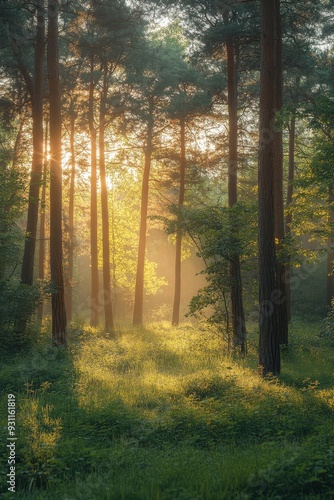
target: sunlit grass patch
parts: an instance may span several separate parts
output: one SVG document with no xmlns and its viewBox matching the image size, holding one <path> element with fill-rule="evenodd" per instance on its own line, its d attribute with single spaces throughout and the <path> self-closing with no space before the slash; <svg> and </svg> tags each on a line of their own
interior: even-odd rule
<svg viewBox="0 0 334 500">
<path fill-rule="evenodd" d="M 186 324 L 175 328 L 166 323 L 156 323 L 142 328 L 119 326 L 113 340 L 101 330 L 89 327 L 76 336 L 68 352 L 49 348 L 43 342 L 36 348 L 34 362 L 27 355 L 20 358 L 20 366 L 26 367 L 18 388 L 18 398 L 21 402 L 20 417 L 32 431 L 22 432 L 22 459 L 31 465 L 28 472 L 20 475 L 20 484 L 26 494 L 21 498 L 46 499 L 112 499 L 211 500 L 237 498 L 258 499 L 259 491 L 264 498 L 284 497 L 285 476 L 292 491 L 310 495 L 329 491 L 332 449 L 334 444 L 332 429 L 334 388 L 327 383 L 329 351 L 321 338 L 312 339 L 313 329 L 297 327 L 289 349 L 283 353 L 282 376 L 262 379 L 257 375 L 255 354 L 246 359 L 227 353 L 220 339 Z M 315 378 L 311 363 L 313 346 L 323 353 L 326 360 L 324 367 L 318 362 L 319 377 Z M 16 368 L 9 364 L 2 368 L 7 387 Z M 307 340 L 308 350 L 303 349 L 302 342 L 306 334 Z M 45 456 L 47 467 L 41 468 L 41 458 Z M 47 438 L 51 442 L 46 447 L 42 444 Z M 304 363 L 310 372 L 306 377 Z M 30 440 L 36 435 L 35 446 Z"/>
</svg>

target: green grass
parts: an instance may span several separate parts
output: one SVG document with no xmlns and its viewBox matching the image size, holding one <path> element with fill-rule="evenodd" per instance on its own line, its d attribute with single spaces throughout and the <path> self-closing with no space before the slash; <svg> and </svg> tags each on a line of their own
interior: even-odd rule
<svg viewBox="0 0 334 500">
<path fill-rule="evenodd" d="M 108 500 L 181 500 L 334 498 L 334 437 L 333 414 L 334 405 L 333 370 L 334 347 L 331 338 L 319 336 L 321 325 L 296 323 L 291 326 L 291 347 L 282 353 L 282 377 L 263 380 L 258 377 L 256 367 L 256 329 L 251 330 L 249 356 L 245 359 L 227 355 L 221 340 L 188 324 L 172 329 L 169 324 L 160 322 L 141 329 L 122 326 L 118 328 L 116 340 L 111 340 L 107 334 L 86 326 L 73 328 L 71 332 L 71 348 L 67 351 L 48 347 L 46 337 L 41 337 L 34 351 L 12 357 L 6 356 L 0 372 L 2 384 L 2 404 L 5 409 L 8 392 L 15 393 L 17 400 L 17 499 Z M 0 470 L 6 499 L 7 451 L 3 445 Z M 5 444 L 7 435 L 5 414 L 1 424 L 1 439 Z"/>
</svg>

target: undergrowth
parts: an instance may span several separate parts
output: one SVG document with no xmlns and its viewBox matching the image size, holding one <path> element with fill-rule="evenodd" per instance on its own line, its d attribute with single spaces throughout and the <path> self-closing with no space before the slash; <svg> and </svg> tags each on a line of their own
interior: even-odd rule
<svg viewBox="0 0 334 500">
<path fill-rule="evenodd" d="M 329 337 L 318 335 L 321 329 L 318 325 L 292 324 L 290 347 L 282 353 L 282 374 L 280 378 L 259 379 L 256 370 L 256 332 L 250 335 L 249 357 L 245 359 L 227 355 L 221 340 L 188 324 L 172 328 L 166 323 L 160 322 L 141 328 L 118 326 L 116 340 L 99 330 L 77 325 L 70 333 L 71 341 L 69 350 L 50 348 L 45 334 L 32 351 L 5 357 L 0 373 L 2 384 L 2 405 L 6 408 L 8 392 L 15 394 L 17 402 L 17 438 L 16 497 L 20 499 L 107 500 L 181 500 L 334 498 L 334 434 L 333 425 L 334 391 L 332 384 L 333 370 L 333 346 Z M 0 471 L 3 485 L 3 499 L 12 494 L 6 491 L 7 448 L 2 446 Z M 7 438 L 6 416 L 1 420 L 1 437 L 4 444 Z"/>
</svg>

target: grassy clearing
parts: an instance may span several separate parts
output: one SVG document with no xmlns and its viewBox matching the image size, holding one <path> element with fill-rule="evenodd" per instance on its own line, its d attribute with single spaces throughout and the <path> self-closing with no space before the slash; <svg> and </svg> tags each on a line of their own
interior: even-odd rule
<svg viewBox="0 0 334 500">
<path fill-rule="evenodd" d="M 246 360 L 224 355 L 224 346 L 218 339 L 189 325 L 173 328 L 168 324 L 159 322 L 140 329 L 120 327 L 115 342 L 101 331 L 87 327 L 73 328 L 71 347 L 68 352 L 49 348 L 44 337 L 33 351 L 5 360 L 0 373 L 2 382 L 2 403 L 5 407 L 8 392 L 14 392 L 18 402 L 17 427 L 17 499 L 181 500 L 334 498 L 333 359 L 334 347 L 330 338 L 319 337 L 320 325 L 293 324 L 291 346 L 283 355 L 283 371 L 281 379 L 260 380 L 256 374 L 255 333 L 251 336 L 250 355 Z M 0 471 L 5 485 L 7 451 L 3 446 Z M 6 441 L 6 419 L 1 422 L 2 443 Z"/>
</svg>

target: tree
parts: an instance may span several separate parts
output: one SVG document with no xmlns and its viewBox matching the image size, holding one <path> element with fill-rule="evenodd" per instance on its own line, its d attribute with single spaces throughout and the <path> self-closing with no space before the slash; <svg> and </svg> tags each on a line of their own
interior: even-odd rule
<svg viewBox="0 0 334 500">
<path fill-rule="evenodd" d="M 32 84 L 26 77 L 28 88 L 32 87 L 32 103 L 33 109 L 32 113 L 33 123 L 33 156 L 31 176 L 29 191 L 29 198 L 25 246 L 22 265 L 21 280 L 24 284 L 32 285 L 33 281 L 33 273 L 38 215 L 39 195 L 43 165 L 43 84 L 44 82 L 43 73 L 45 42 L 45 25 L 44 0 L 39 0 L 37 3 L 37 19 L 36 38 L 34 79 Z"/>
<path fill-rule="evenodd" d="M 62 231 L 62 143 L 61 134 L 62 130 L 59 70 L 58 27 L 58 20 L 59 4 L 58 0 L 48 0 L 48 31 L 47 60 L 49 91 L 50 113 L 50 259 L 52 290 L 52 341 L 54 346 L 67 346 L 66 317 L 64 291 L 63 264 Z"/>
<path fill-rule="evenodd" d="M 333 180 L 334 176 L 333 166 L 334 150 L 334 130 L 332 118 L 334 107 L 333 101 L 330 95 L 321 95 L 316 97 L 312 105 L 313 116 L 310 122 L 310 126 L 314 129 L 315 133 L 314 142 L 314 151 L 310 166 L 312 175 L 310 181 L 319 186 L 320 190 L 323 191 L 327 199 L 327 267 L 326 290 L 327 306 L 331 308 L 334 295 L 334 274 L 333 270 L 334 262 L 334 239 L 333 235 L 334 213 L 334 184 Z"/>
<path fill-rule="evenodd" d="M 142 130 L 144 157 L 144 167 L 142 185 L 141 207 L 140 211 L 141 215 L 139 235 L 137 266 L 133 323 L 139 325 L 143 323 L 144 280 L 148 209 L 149 195 L 149 183 L 152 159 L 154 148 L 154 139 L 158 129 L 158 125 L 163 115 L 163 107 L 168 101 L 168 94 L 174 90 L 178 82 L 178 71 L 181 60 L 177 51 L 169 50 L 167 44 L 157 39 L 145 47 L 144 42 L 140 49 L 140 57 L 137 50 L 133 52 L 128 69 L 132 69 L 132 74 L 129 78 L 129 82 L 135 89 L 135 98 L 132 105 L 133 112 L 139 117 Z M 145 49 L 145 58 L 143 55 Z"/>
<path fill-rule="evenodd" d="M 228 81 L 228 106 L 229 128 L 228 188 L 228 203 L 230 208 L 234 206 L 238 200 L 237 186 L 238 164 L 238 115 L 237 92 L 237 72 L 235 56 L 235 45 L 238 41 L 229 36 L 226 43 L 227 55 Z M 230 268 L 232 320 L 235 348 L 239 347 L 241 352 L 245 353 L 247 349 L 246 342 L 247 335 L 245 323 L 245 319 L 242 295 L 242 284 L 240 260 L 238 254 L 231 257 Z M 225 11 L 224 16 L 225 23 L 229 24 L 229 14 Z M 233 219 L 231 223 L 233 226 Z"/>
<path fill-rule="evenodd" d="M 100 45 L 97 56 L 101 66 L 101 84 L 99 112 L 99 166 L 101 189 L 102 242 L 103 272 L 103 298 L 106 330 L 113 331 L 114 327 L 111 286 L 110 249 L 110 226 L 106 169 L 105 140 L 106 131 L 108 126 L 117 113 L 112 107 L 113 103 L 110 94 L 112 88 L 111 81 L 128 56 L 130 46 L 136 38 L 138 24 L 134 14 L 123 2 L 103 2 L 96 5 L 94 14 L 99 28 L 98 38 Z"/>
<path fill-rule="evenodd" d="M 20 225 L 20 220 L 26 208 L 26 201 L 25 190 L 27 185 L 28 177 L 22 166 L 17 149 L 22 123 L 15 124 L 14 117 L 15 103 L 1 99 L 0 104 L 0 173 L 1 177 L 0 194 L 0 340 L 2 348 L 6 348 L 12 352 L 16 352 L 28 345 L 29 336 L 25 335 L 27 323 L 33 312 L 39 299 L 39 295 L 37 287 L 24 284 L 20 282 L 17 269 L 21 259 L 24 235 Z M 24 325 L 25 331 L 18 327 Z"/>
<path fill-rule="evenodd" d="M 172 325 L 179 325 L 180 315 L 181 284 L 181 261 L 182 239 L 182 232 L 181 228 L 178 228 L 176 237 L 175 260 L 175 284 L 173 308 L 172 319 Z M 185 128 L 186 123 L 184 117 L 180 117 L 180 173 L 179 192 L 178 209 L 181 211 L 184 203 L 185 189 L 186 160 L 186 151 Z"/>
<path fill-rule="evenodd" d="M 91 324 L 97 325 L 100 306 L 98 302 L 99 296 L 98 269 L 98 249 L 97 186 L 97 167 L 99 167 L 99 173 L 101 188 L 102 249 L 103 300 L 101 305 L 104 309 L 105 323 L 105 328 L 112 331 L 114 322 L 112 304 L 110 253 L 110 224 L 108 202 L 107 178 L 108 158 L 105 151 L 106 135 L 110 126 L 122 107 L 118 98 L 113 99 L 114 86 L 118 88 L 122 84 L 114 82 L 120 79 L 121 69 L 135 39 L 136 39 L 139 23 L 137 18 L 138 12 L 134 12 L 123 2 L 114 2 L 105 0 L 101 2 L 91 2 L 83 12 L 79 22 L 79 29 L 80 37 L 78 45 L 79 51 L 84 58 L 89 60 L 90 68 L 90 81 L 88 118 L 91 143 L 91 274 Z"/>
<path fill-rule="evenodd" d="M 103 79 L 100 105 L 99 128 L 99 165 L 100 171 L 101 193 L 102 223 L 102 235 L 103 257 L 103 296 L 105 316 L 105 329 L 113 331 L 114 329 L 114 325 L 112 305 L 111 288 L 110 263 L 110 247 L 109 224 L 109 219 L 108 196 L 106 177 L 105 152 L 105 139 L 106 117 L 106 104 L 108 89 L 108 81 L 109 75 L 107 62 L 104 63 L 103 70 Z"/>
<path fill-rule="evenodd" d="M 173 233 L 177 228 L 181 227 L 184 234 L 188 234 L 196 246 L 199 256 L 203 259 L 204 267 L 202 274 L 206 277 L 207 285 L 199 290 L 196 296 L 192 298 L 190 305 L 190 314 L 200 319 L 204 318 L 219 334 L 227 342 L 229 352 L 234 346 L 234 334 L 230 307 L 229 303 L 231 299 L 230 272 L 230 264 L 233 257 L 237 255 L 239 260 L 244 260 L 254 253 L 255 241 L 255 212 L 251 207 L 238 202 L 230 208 L 219 205 L 207 206 L 201 209 L 185 206 L 180 212 L 176 206 L 174 212 L 174 220 L 165 220 L 166 229 L 168 233 Z"/>
<path fill-rule="evenodd" d="M 91 326 L 97 326 L 99 322 L 99 303 L 98 305 L 99 289 L 98 262 L 98 227 L 97 204 L 97 134 L 94 122 L 94 90 L 96 84 L 94 80 L 94 56 L 92 52 L 90 59 L 90 73 L 89 96 L 89 106 L 88 117 L 90 136 L 91 158 L 91 177 L 90 181 L 91 185 L 90 211 L 91 221 L 90 233 L 91 245 Z"/>
<path fill-rule="evenodd" d="M 43 282 L 45 278 L 45 252 L 46 226 L 46 196 L 47 176 L 48 160 L 47 155 L 48 133 L 48 118 L 47 116 L 45 125 L 44 146 L 44 161 L 43 170 L 42 187 L 41 204 L 40 211 L 39 234 L 39 244 L 38 267 L 38 277 L 41 282 Z M 43 317 L 43 301 L 41 300 L 39 304 L 37 316 L 40 322 Z"/>
<path fill-rule="evenodd" d="M 259 346 L 259 371 L 264 376 L 270 373 L 276 375 L 280 373 L 280 339 L 277 321 L 276 274 L 275 227 L 274 192 L 274 148 L 273 127 L 275 116 L 274 102 L 275 103 L 276 60 L 276 9 L 266 0 L 261 0 L 261 53 L 262 57 L 261 66 L 260 124 L 259 165 L 258 175 L 259 217 L 258 223 L 259 231 L 258 237 L 259 247 L 259 292 L 260 314 L 259 327 L 260 331 Z"/>
<path fill-rule="evenodd" d="M 177 123 L 180 153 L 179 158 L 179 183 L 178 212 L 181 213 L 185 201 L 187 165 L 186 147 L 187 143 L 187 127 L 190 128 L 191 122 L 197 116 L 202 116 L 209 111 L 211 103 L 211 97 L 209 92 L 208 83 L 196 66 L 191 64 L 185 60 L 184 49 L 179 41 L 173 38 L 167 37 L 169 41 L 173 45 L 176 52 L 179 51 L 178 80 L 175 91 L 171 97 L 167 112 L 170 118 Z M 172 319 L 172 325 L 178 325 L 180 320 L 181 283 L 182 251 L 182 226 L 176 228 L 175 261 L 175 277 Z M 171 157 L 175 156 L 174 151 L 175 147 L 173 143 Z"/>
<path fill-rule="evenodd" d="M 226 58 L 227 86 L 227 101 L 229 126 L 228 131 L 228 157 L 227 161 L 228 167 L 228 203 L 231 208 L 238 200 L 238 161 L 241 156 L 238 146 L 239 135 L 238 112 L 238 82 L 240 61 L 243 57 L 243 71 L 249 71 L 250 67 L 249 59 L 245 59 L 251 47 L 253 59 L 257 59 L 257 49 L 252 42 L 258 38 L 258 31 L 254 20 L 256 16 L 255 7 L 231 2 L 221 3 L 214 3 L 201 0 L 195 3 L 200 7 L 200 14 L 191 11 L 196 20 L 196 26 L 201 26 L 201 36 L 205 42 L 205 53 L 210 55 L 213 60 L 211 64 L 217 64 L 217 60 L 222 61 L 224 65 Z M 247 336 L 242 293 L 242 279 L 241 268 L 238 256 L 231 257 L 230 267 L 231 305 L 232 325 L 234 333 L 234 346 L 242 351 L 246 352 L 246 340 Z M 189 8 L 194 9 L 192 2 Z M 222 143 L 218 146 L 223 149 Z M 191 2 L 185 1 L 187 5 Z M 251 65 L 255 66 L 253 60 Z M 206 23 L 210 28 L 205 27 Z M 250 97 L 247 95 L 248 102 Z"/>
<path fill-rule="evenodd" d="M 143 321 L 143 309 L 144 287 L 145 252 L 146 248 L 147 217 L 148 213 L 149 187 L 149 181 L 153 148 L 154 108 L 154 101 L 153 96 L 148 96 L 148 111 L 147 122 L 146 139 L 144 149 L 144 168 L 142 184 L 141 205 L 140 213 L 141 213 L 139 237 L 137 267 L 133 321 L 133 325 L 141 325 Z"/>
<path fill-rule="evenodd" d="M 4 117 L 0 106 L 0 168 L 1 178 L 0 201 L 0 281 L 7 279 L 13 274 L 18 263 L 19 258 L 18 255 L 21 250 L 20 244 L 22 239 L 22 234 L 17 225 L 17 221 L 22 215 L 25 202 L 24 191 L 26 180 L 24 173 L 20 167 L 15 161 L 14 152 L 11 148 L 11 137 L 16 133 L 12 123 L 8 123 L 8 117 L 6 117 L 7 123 L 4 123 Z"/>
<path fill-rule="evenodd" d="M 33 285 L 34 259 L 35 255 L 38 218 L 39 196 L 43 164 L 43 90 L 44 76 L 43 72 L 45 47 L 45 23 L 44 0 L 37 0 L 30 7 L 19 5 L 15 2 L 1 5 L 3 16 L 2 21 L 10 42 L 13 56 L 11 60 L 5 60 L 3 64 L 7 76 L 13 78 L 13 66 L 17 67 L 25 84 L 31 106 L 32 124 L 32 139 L 33 147 L 31 172 L 30 176 L 28 206 L 26 234 L 21 271 L 21 282 L 29 286 Z M 18 335 L 23 335 L 26 329 L 26 325 L 29 318 L 21 313 L 17 319 L 15 328 Z M 31 64 L 31 50 L 27 49 L 25 44 L 20 42 L 30 37 L 31 35 L 35 42 L 33 52 L 33 64 Z M 33 27 L 33 35 L 31 31 L 31 23 Z M 20 53 L 23 48 L 24 54 Z"/>
<path fill-rule="evenodd" d="M 66 302 L 66 310 L 67 320 L 71 321 L 72 317 L 73 289 L 74 254 L 75 238 L 74 231 L 74 212 L 75 190 L 76 163 L 75 144 L 75 124 L 77 115 L 72 102 L 71 104 L 69 113 L 70 115 L 70 138 L 71 170 L 70 175 L 69 198 L 69 204 L 68 211 L 69 215 L 68 220 L 68 255 L 67 284 L 65 296 Z"/>
<path fill-rule="evenodd" d="M 274 190 L 275 212 L 275 235 L 278 253 L 284 240 L 284 212 L 283 189 L 283 145 L 282 132 L 281 128 L 276 125 L 274 135 Z M 275 52 L 276 62 L 275 101 L 275 109 L 276 113 L 281 111 L 283 104 L 283 56 L 282 33 L 280 5 L 280 0 L 275 0 L 275 17 L 276 47 Z M 281 299 L 276 306 L 278 310 L 277 315 L 277 319 L 279 324 L 280 340 L 281 344 L 288 345 L 288 319 L 287 302 L 286 279 L 286 266 L 278 257 L 276 276 L 277 283 L 276 285 L 281 294 Z"/>
</svg>

